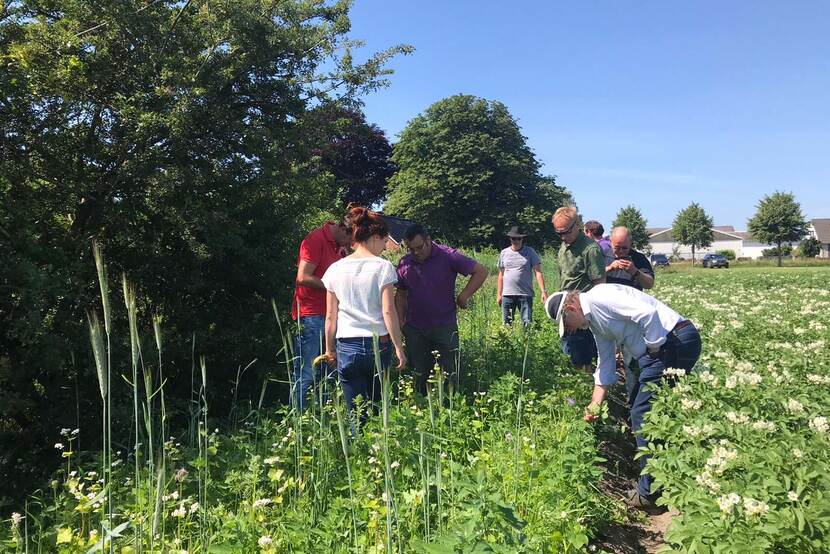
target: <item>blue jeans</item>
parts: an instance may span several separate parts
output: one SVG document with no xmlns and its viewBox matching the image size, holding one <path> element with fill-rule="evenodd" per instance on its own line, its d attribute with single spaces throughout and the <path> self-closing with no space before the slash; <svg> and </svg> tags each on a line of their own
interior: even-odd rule
<svg viewBox="0 0 830 554">
<path fill-rule="evenodd" d="M 674 330 L 667 335 L 667 339 L 657 355 L 645 354 L 638 359 L 639 378 L 634 380 L 629 392 L 629 399 L 631 423 L 638 448 L 647 447 L 648 441 L 640 433 L 645 416 L 650 410 L 654 394 L 653 385 L 659 383 L 666 368 L 678 368 L 690 372 L 699 358 L 701 351 L 701 338 L 694 325 L 689 324 L 682 328 Z M 659 496 L 659 491 L 651 491 L 652 477 L 645 472 L 648 456 L 644 456 L 639 459 L 641 474 L 637 486 L 637 492 L 642 496 L 652 500 Z"/>
<path fill-rule="evenodd" d="M 597 349 L 594 337 L 590 330 L 586 329 L 577 329 L 574 333 L 564 335 L 561 339 L 561 346 L 564 353 L 569 356 L 572 364 L 577 367 L 591 365 L 594 359 L 597 355 Z"/>
<path fill-rule="evenodd" d="M 522 323 L 525 326 L 529 325 L 532 319 L 532 311 L 533 297 L 529 296 L 516 295 L 502 296 L 502 306 L 501 304 L 503 318 L 503 322 L 506 326 L 511 324 L 517 308 L 519 309 Z"/>
<path fill-rule="evenodd" d="M 294 341 L 294 371 L 291 395 L 291 401 L 293 406 L 301 411 L 305 409 L 309 389 L 315 384 L 327 379 L 329 375 L 327 364 L 323 363 L 317 368 L 313 367 L 313 360 L 322 354 L 325 348 L 324 328 L 325 316 L 318 316 L 303 316 L 298 319 L 299 329 Z"/>
<path fill-rule="evenodd" d="M 388 336 L 380 338 L 378 343 L 379 349 L 380 369 L 376 365 L 373 337 L 337 338 L 337 370 L 346 403 L 349 411 L 353 410 L 355 398 L 360 396 L 367 402 L 377 402 L 381 397 L 381 375 L 389 368 L 391 361 L 391 343 Z"/>
</svg>

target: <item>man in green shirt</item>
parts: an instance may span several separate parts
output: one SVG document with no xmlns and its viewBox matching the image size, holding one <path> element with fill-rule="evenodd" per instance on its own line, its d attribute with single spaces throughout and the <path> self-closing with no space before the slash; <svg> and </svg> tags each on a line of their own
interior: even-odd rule
<svg viewBox="0 0 830 554">
<path fill-rule="evenodd" d="M 594 285 L 605 282 L 605 258 L 597 243 L 583 233 L 580 219 L 575 208 L 570 206 L 560 208 L 556 211 L 552 219 L 555 233 L 563 240 L 558 255 L 558 262 L 560 274 L 560 290 L 565 291 L 575 290 L 585 292 L 591 289 Z M 596 343 L 590 331 L 586 329 L 578 329 L 573 333 L 562 336 L 561 343 L 563 351 L 570 357 L 572 364 L 576 367 L 590 370 L 593 359 L 597 354 Z"/>
</svg>

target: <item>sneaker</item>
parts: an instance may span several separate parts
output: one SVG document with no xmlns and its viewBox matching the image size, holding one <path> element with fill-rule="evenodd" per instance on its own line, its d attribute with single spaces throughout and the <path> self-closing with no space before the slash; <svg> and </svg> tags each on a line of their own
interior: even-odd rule
<svg viewBox="0 0 830 554">
<path fill-rule="evenodd" d="M 645 511 L 649 513 L 657 514 L 664 513 L 667 509 L 663 506 L 658 506 L 655 501 L 639 494 L 636 489 L 628 492 L 626 496 L 626 503 L 628 507 Z"/>
</svg>

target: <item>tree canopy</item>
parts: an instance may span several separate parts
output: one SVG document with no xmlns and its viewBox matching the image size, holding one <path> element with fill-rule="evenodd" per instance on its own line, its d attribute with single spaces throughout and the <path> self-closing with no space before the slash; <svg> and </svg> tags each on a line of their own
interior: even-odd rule
<svg viewBox="0 0 830 554">
<path fill-rule="evenodd" d="M 471 247 L 498 246 L 504 243 L 504 234 L 511 225 L 524 225 L 528 230 L 531 242 L 541 247 L 559 244 L 549 218 L 557 208 L 571 201 L 569 193 L 555 182 L 555 177 L 543 177 L 539 172 L 540 166 L 515 120 L 503 104 L 468 95 L 457 95 L 438 101 L 408 123 L 394 149 L 393 160 L 400 170 L 390 181 L 390 195 L 383 209 L 388 213 L 426 223 L 434 235 L 455 245 Z"/>
<path fill-rule="evenodd" d="M 821 250 L 821 242 L 817 239 L 813 237 L 807 237 L 801 241 L 798 248 L 802 257 L 816 257 L 820 254 Z"/>
<path fill-rule="evenodd" d="M 613 227 L 624 226 L 628 228 L 631 237 L 632 247 L 638 250 L 644 250 L 649 244 L 649 236 L 647 230 L 647 223 L 640 211 L 633 205 L 629 205 L 619 210 L 613 222 Z"/>
<path fill-rule="evenodd" d="M 332 175 L 343 206 L 353 203 L 371 207 L 383 201 L 387 192 L 387 184 L 396 169 L 391 160 L 392 148 L 383 130 L 367 122 L 363 113 L 356 107 L 347 107 L 334 104 L 327 104 L 311 111 L 306 115 L 305 126 L 311 136 L 317 137 L 312 152 L 319 160 L 319 169 Z"/>
<path fill-rule="evenodd" d="M 707 215 L 703 208 L 697 203 L 693 203 L 678 213 L 672 225 L 672 233 L 673 237 L 678 243 L 691 246 L 693 265 L 695 260 L 695 252 L 698 248 L 710 246 L 714 240 L 713 225 L 713 221 L 711 217 Z"/>
<path fill-rule="evenodd" d="M 356 63 L 349 38 L 349 2 L 324 3 L 295 0 L 238 0 L 234 2 L 19 0 L 0 4 L 0 130 L 0 286 L 0 428 L 4 444 L 15 445 L 0 458 L 0 486 L 27 482 L 26 473 L 41 469 L 32 463 L 16 464 L 46 446 L 57 422 L 75 423 L 94 413 L 96 379 L 90 361 L 84 311 L 98 302 L 90 244 L 97 237 L 116 279 L 123 271 L 139 288 L 141 315 L 163 315 L 169 394 L 185 394 L 186 383 L 177 378 L 191 367 L 191 338 L 196 335 L 196 355 L 206 355 L 213 392 L 222 390 L 239 365 L 257 358 L 260 372 L 286 371 L 274 363 L 277 342 L 269 298 L 287 310 L 296 250 L 302 236 L 323 210 L 340 209 L 332 175 L 317 170 L 314 149 L 320 144 L 302 123 L 309 110 L 383 86 L 387 59 L 410 48 L 396 47 Z M 70 393 L 77 385 L 78 407 Z M 5 478 L 13 468 L 18 478 Z"/>
<path fill-rule="evenodd" d="M 755 215 L 748 222 L 748 230 L 758 242 L 776 246 L 775 254 L 778 260 L 778 266 L 781 266 L 784 249 L 781 248 L 783 244 L 801 240 L 807 233 L 808 224 L 801 211 L 801 207 L 792 193 L 777 192 L 766 196 L 759 202 Z"/>
</svg>

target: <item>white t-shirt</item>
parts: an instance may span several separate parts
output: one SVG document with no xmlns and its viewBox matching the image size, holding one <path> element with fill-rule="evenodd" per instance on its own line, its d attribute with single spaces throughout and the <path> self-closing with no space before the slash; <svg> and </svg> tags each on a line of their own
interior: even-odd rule
<svg viewBox="0 0 830 554">
<path fill-rule="evenodd" d="M 388 334 L 382 312 L 381 292 L 384 287 L 397 282 L 397 276 L 394 266 L 388 261 L 379 257 L 358 258 L 347 257 L 333 263 L 321 278 L 327 290 L 335 294 L 339 303 L 336 338 L 371 337 L 375 332 L 379 337 Z"/>
</svg>

